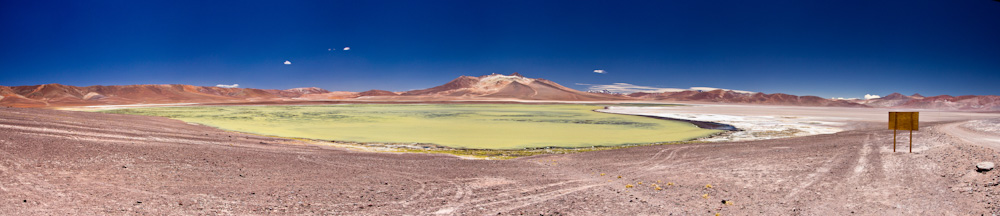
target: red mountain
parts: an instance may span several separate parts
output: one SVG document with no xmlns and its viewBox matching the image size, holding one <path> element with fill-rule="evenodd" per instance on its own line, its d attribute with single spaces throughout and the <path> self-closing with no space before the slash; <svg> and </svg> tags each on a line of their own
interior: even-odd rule
<svg viewBox="0 0 1000 216">
<path fill-rule="evenodd" d="M 400 95 L 394 92 L 382 90 L 373 89 L 368 91 L 358 93 L 357 95 L 360 96 L 395 96 Z"/>
<path fill-rule="evenodd" d="M 322 94 L 331 92 L 317 88 L 301 88 L 285 90 L 268 90 L 245 88 L 234 88 L 206 87 L 174 84 L 168 85 L 137 85 L 115 86 L 94 86 L 80 87 L 57 84 L 45 84 L 43 85 L 7 87 L 0 85 L 0 92 L 3 96 L 0 100 L 0 105 L 24 107 L 97 105 L 108 104 L 140 104 L 163 103 L 212 102 L 286 100 L 312 94 Z"/>
<path fill-rule="evenodd" d="M 894 93 L 885 97 L 862 101 L 861 103 L 874 107 L 910 108 L 919 109 L 957 110 L 1000 111 L 1000 96 L 990 95 L 972 95 L 958 96 L 942 95 L 930 97 L 926 97 L 919 94 L 915 94 L 910 96 L 903 95 L 899 93 Z"/>
<path fill-rule="evenodd" d="M 776 105 L 824 106 L 849 107 L 864 107 L 866 106 L 848 101 L 826 99 L 814 96 L 800 96 L 778 93 L 773 94 L 755 93 L 741 93 L 729 90 L 716 89 L 711 91 L 701 91 L 691 90 L 676 92 L 652 93 L 644 93 L 644 92 L 629 94 L 629 96 L 639 98 L 650 100 L 669 101 L 687 101 L 710 102 L 728 103 L 749 104 Z"/>
<path fill-rule="evenodd" d="M 862 101 L 860 102 L 870 106 L 877 107 L 893 107 L 901 105 L 913 99 L 913 97 L 903 95 L 899 93 L 894 93 L 881 98 Z"/>
<path fill-rule="evenodd" d="M 602 100 L 622 100 L 629 99 L 628 97 L 604 94 L 584 92 L 569 88 L 548 80 L 527 78 L 515 73 L 511 75 L 504 75 L 496 74 L 477 77 L 462 76 L 442 85 L 426 89 L 403 92 L 401 96 L 417 96 L 435 98 L 493 98 L 537 100 L 589 101 Z"/>
<path fill-rule="evenodd" d="M 882 98 L 867 100 L 833 100 L 812 96 L 800 96 L 778 93 L 771 94 L 743 92 L 719 89 L 713 90 L 689 90 L 676 92 L 650 93 L 641 92 L 627 95 L 593 92 L 584 92 L 565 87 L 549 80 L 528 78 L 515 73 L 511 75 L 496 74 L 477 77 L 461 76 L 443 85 L 430 88 L 399 93 L 381 90 L 371 90 L 363 92 L 332 92 L 314 87 L 283 90 L 267 90 L 263 89 L 207 87 L 184 85 L 141 85 L 76 87 L 57 84 L 12 87 L 0 86 L 0 105 L 24 107 L 70 106 L 125 104 L 185 103 L 212 103 L 304 100 L 308 101 L 337 100 L 421 100 L 436 101 L 459 100 L 496 100 L 501 99 L 579 101 L 625 100 L 684 101 L 718 103 L 814 106 L 857 107 L 889 107 L 930 109 L 1000 111 L 1000 96 L 982 95 L 951 96 L 947 95 L 927 97 L 917 94 L 910 96 L 894 93 Z"/>
</svg>

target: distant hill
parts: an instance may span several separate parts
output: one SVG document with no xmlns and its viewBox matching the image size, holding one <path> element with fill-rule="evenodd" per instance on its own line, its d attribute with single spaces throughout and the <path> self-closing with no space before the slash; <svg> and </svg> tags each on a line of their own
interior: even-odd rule
<svg viewBox="0 0 1000 216">
<path fill-rule="evenodd" d="M 687 101 L 710 102 L 723 103 L 746 104 L 778 105 L 817 106 L 852 107 L 867 107 L 864 105 L 847 101 L 826 99 L 814 96 L 800 96 L 778 93 L 773 94 L 755 93 L 742 93 L 730 90 L 717 89 L 710 91 L 703 91 L 691 90 L 676 92 L 652 93 L 638 93 L 628 94 L 632 98 L 662 101 Z"/>
<path fill-rule="evenodd" d="M 925 97 L 919 94 L 915 94 L 910 96 L 903 95 L 899 93 L 894 93 L 885 97 L 862 101 L 860 103 L 875 107 L 887 107 L 902 108 L 925 109 L 950 110 L 967 110 L 990 111 L 1000 111 L 1000 96 L 992 95 L 970 95 L 958 96 L 942 95 L 929 97 Z"/>
<path fill-rule="evenodd" d="M 7 87 L 0 85 L 0 105 L 24 107 L 61 106 L 74 106 L 112 104 L 141 104 L 174 103 L 230 102 L 288 100 L 306 95 L 318 95 L 332 93 L 326 90 L 318 88 L 298 88 L 286 90 L 267 90 L 247 88 L 232 88 L 210 87 L 174 84 L 164 85 L 133 85 L 111 86 L 93 86 L 81 87 L 56 84 L 45 84 L 41 85 Z"/>
<path fill-rule="evenodd" d="M 400 94 L 398 94 L 390 91 L 380 90 L 373 89 L 373 90 L 366 91 L 358 93 L 357 95 L 360 96 L 396 96 Z"/>
<path fill-rule="evenodd" d="M 442 85 L 426 89 L 403 92 L 402 96 L 418 96 L 438 98 L 498 98 L 532 100 L 588 101 L 607 100 L 626 100 L 630 98 L 624 96 L 585 92 L 565 87 L 549 80 L 528 78 L 516 73 L 509 75 L 494 74 L 477 77 L 462 76 Z"/>
<path fill-rule="evenodd" d="M 0 86 L 0 106 L 30 107 L 79 106 L 94 105 L 186 103 L 229 103 L 342 100 L 377 101 L 394 101 L 509 100 L 596 101 L 650 101 L 777 105 L 847 107 L 877 107 L 921 109 L 991 111 L 1000 111 L 1000 96 L 984 95 L 951 96 L 945 95 L 926 97 L 919 94 L 908 96 L 896 93 L 881 98 L 865 100 L 855 99 L 845 100 L 827 99 L 814 96 L 801 96 L 779 93 L 770 94 L 720 89 L 696 89 L 657 93 L 639 92 L 626 95 L 605 91 L 582 92 L 545 79 L 528 78 L 516 73 L 509 75 L 494 74 L 476 77 L 470 76 L 461 76 L 442 85 L 424 89 L 399 92 L 380 90 L 371 90 L 363 92 L 330 91 L 313 87 L 282 90 L 265 89 L 209 87 L 173 84 L 159 85 L 90 86 L 81 87 L 53 84 L 14 87 Z"/>
</svg>

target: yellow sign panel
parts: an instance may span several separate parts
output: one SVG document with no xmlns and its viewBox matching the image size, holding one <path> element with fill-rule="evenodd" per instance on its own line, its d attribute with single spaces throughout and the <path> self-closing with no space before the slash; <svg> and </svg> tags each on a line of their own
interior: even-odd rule
<svg viewBox="0 0 1000 216">
<path fill-rule="evenodd" d="M 888 124 L 890 129 L 895 130 L 918 130 L 919 112 L 889 112 L 889 120 Z"/>
</svg>

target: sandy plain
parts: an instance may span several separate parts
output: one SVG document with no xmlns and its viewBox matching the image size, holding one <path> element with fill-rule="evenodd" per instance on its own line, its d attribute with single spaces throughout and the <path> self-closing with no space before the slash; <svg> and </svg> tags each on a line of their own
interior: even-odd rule
<svg viewBox="0 0 1000 216">
<path fill-rule="evenodd" d="M 998 113 L 922 112 L 920 130 L 913 133 L 913 153 L 906 153 L 907 136 L 900 136 L 897 152 L 892 151 L 892 131 L 885 128 L 885 110 L 872 109 L 734 106 L 720 105 L 659 112 L 732 115 L 737 116 L 796 116 L 834 123 L 840 132 L 780 139 L 645 146 L 602 151 L 534 156 L 508 160 L 471 160 L 440 154 L 360 152 L 290 140 L 229 132 L 166 118 L 38 109 L 0 108 L 0 207 L 0 214 L 320 214 L 343 215 L 614 215 L 850 215 L 1000 215 L 1000 171 L 976 172 L 974 164 L 983 161 L 1000 162 L 999 151 L 983 143 L 997 126 Z"/>
</svg>

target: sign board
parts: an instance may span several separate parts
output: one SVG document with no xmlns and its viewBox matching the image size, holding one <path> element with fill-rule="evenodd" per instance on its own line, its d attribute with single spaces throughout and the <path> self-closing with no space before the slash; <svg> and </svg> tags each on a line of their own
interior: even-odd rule
<svg viewBox="0 0 1000 216">
<path fill-rule="evenodd" d="M 895 152 L 896 146 L 896 130 L 910 130 L 910 152 L 912 153 L 912 130 L 918 130 L 919 112 L 889 112 L 889 119 L 888 123 L 889 129 L 893 130 L 893 152 Z"/>
<path fill-rule="evenodd" d="M 889 112 L 889 119 L 888 123 L 889 129 L 894 130 L 918 130 L 919 112 Z"/>
</svg>

